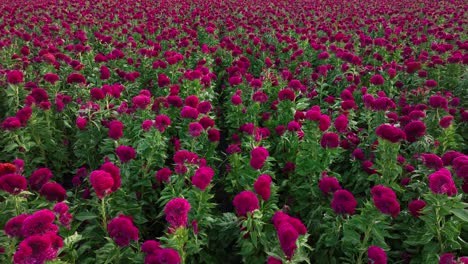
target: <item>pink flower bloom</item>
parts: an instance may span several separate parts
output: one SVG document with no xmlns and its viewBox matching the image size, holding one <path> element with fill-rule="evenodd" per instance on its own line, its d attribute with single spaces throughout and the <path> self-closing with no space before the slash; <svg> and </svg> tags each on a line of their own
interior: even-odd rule
<svg viewBox="0 0 468 264">
<path fill-rule="evenodd" d="M 52 223 L 55 221 L 55 216 L 53 212 L 49 210 L 45 209 L 37 211 L 31 215 L 24 219 L 22 226 L 22 235 L 26 237 L 36 235 L 40 235 L 44 234 L 48 232 L 57 232 L 59 227 Z"/>
<path fill-rule="evenodd" d="M 396 217 L 400 212 L 400 206 L 397 200 L 396 199 L 396 195 L 393 191 L 393 190 L 384 186 L 380 185 L 376 186 L 374 186 L 371 190 L 372 197 L 374 202 L 374 205 L 384 214 L 388 214 L 392 216 L 392 217 Z"/>
<path fill-rule="evenodd" d="M 108 194 L 112 193 L 112 188 L 114 184 L 114 181 L 110 173 L 106 173 L 108 172 L 101 170 L 92 171 L 89 177 L 91 183 L 95 191 L 97 196 L 101 199 L 105 197 Z"/>
<path fill-rule="evenodd" d="M 192 184 L 198 188 L 202 191 L 204 191 L 209 185 L 213 176 L 214 176 L 214 172 L 212 168 L 205 166 L 197 169 L 193 177 L 192 178 Z"/>
<path fill-rule="evenodd" d="M 121 215 L 115 218 L 108 224 L 107 229 L 109 236 L 114 240 L 117 245 L 121 247 L 128 246 L 131 240 L 137 241 L 139 238 L 138 234 L 138 230 L 133 224 L 131 218 L 123 215 Z"/>
<path fill-rule="evenodd" d="M 414 217 L 418 217 L 422 215 L 420 212 L 426 205 L 426 202 L 422 200 L 413 200 L 408 204 L 408 208 L 412 216 L 413 215 Z"/>
<path fill-rule="evenodd" d="M 47 168 L 40 168 L 35 170 L 29 178 L 29 184 L 32 190 L 39 191 L 45 183 L 49 181 L 53 176 L 52 172 Z"/>
<path fill-rule="evenodd" d="M 233 200 L 233 205 L 235 206 L 236 210 L 238 216 L 247 216 L 247 212 L 252 212 L 257 209 L 259 209 L 259 202 L 257 196 L 251 191 L 242 191 L 242 192 L 236 195 Z"/>
<path fill-rule="evenodd" d="M 270 198 L 271 192 L 271 188 L 270 190 L 272 180 L 270 176 L 266 174 L 261 174 L 255 182 L 254 185 L 254 189 L 257 194 L 261 196 L 264 201 L 268 200 Z"/>
<path fill-rule="evenodd" d="M 7 82 L 11 84 L 18 84 L 23 82 L 24 80 L 24 75 L 22 71 L 16 70 L 12 70 L 7 73 Z"/>
<path fill-rule="evenodd" d="M 9 193 L 14 195 L 18 194 L 27 189 L 27 183 L 26 178 L 20 175 L 16 174 L 6 174 L 2 176 L 0 176 L 0 190 L 2 190 Z"/>
<path fill-rule="evenodd" d="M 369 263 L 376 264 L 387 264 L 387 257 L 384 250 L 376 246 L 370 246 L 367 251 L 368 255 Z"/>
<path fill-rule="evenodd" d="M 357 203 L 354 197 L 349 191 L 345 190 L 337 190 L 334 194 L 331 204 L 332 209 L 338 214 L 349 214 L 351 215 L 355 213 L 355 208 L 357 207 Z"/>
<path fill-rule="evenodd" d="M 447 169 L 443 168 L 433 173 L 428 177 L 429 183 L 429 187 L 433 193 L 438 194 L 446 194 L 449 196 L 453 196 L 457 194 L 457 189 L 453 180 L 450 171 Z"/>
<path fill-rule="evenodd" d="M 136 158 L 136 153 L 133 147 L 127 146 L 120 146 L 116 148 L 116 153 L 119 158 L 121 163 L 126 163 Z"/>
<path fill-rule="evenodd" d="M 182 198 L 177 198 L 170 200 L 166 205 L 164 211 L 166 215 L 166 220 L 170 224 L 172 228 L 184 227 L 187 226 L 188 216 L 189 210 L 190 212 L 191 207 L 189 203 L 186 199 Z"/>
<path fill-rule="evenodd" d="M 108 132 L 109 137 L 115 140 L 117 140 L 123 136 L 123 130 L 124 126 L 123 125 L 120 121 L 116 120 L 113 120 L 109 125 L 109 134 Z"/>
<path fill-rule="evenodd" d="M 322 192 L 324 195 L 328 195 L 329 193 L 333 193 L 338 190 L 342 189 L 337 179 L 333 177 L 323 177 L 319 182 L 319 187 Z"/>
<path fill-rule="evenodd" d="M 60 202 L 66 199 L 67 197 L 66 191 L 59 183 L 49 182 L 47 183 L 46 183 L 41 187 L 40 194 L 45 197 L 48 201 L 56 201 Z"/>
</svg>

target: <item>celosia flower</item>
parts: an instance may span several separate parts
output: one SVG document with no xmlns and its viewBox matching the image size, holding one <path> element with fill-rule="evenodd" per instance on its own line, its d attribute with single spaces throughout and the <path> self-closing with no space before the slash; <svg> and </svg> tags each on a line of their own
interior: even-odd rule
<svg viewBox="0 0 468 264">
<path fill-rule="evenodd" d="M 43 185 L 40 191 L 40 194 L 45 197 L 48 201 L 55 201 L 60 202 L 66 199 L 67 197 L 66 191 L 59 183 L 49 182 Z"/>
<path fill-rule="evenodd" d="M 162 133 L 164 132 L 167 127 L 171 124 L 171 121 L 169 117 L 165 115 L 158 115 L 155 119 L 154 127 L 160 131 Z"/>
<path fill-rule="evenodd" d="M 457 189 L 453 180 L 450 171 L 447 169 L 443 168 L 433 173 L 428 177 L 429 183 L 429 187 L 433 193 L 438 194 L 446 194 L 449 196 L 453 196 L 457 193 Z"/>
<path fill-rule="evenodd" d="M 212 168 L 205 166 L 201 166 L 203 167 L 198 168 L 195 173 L 191 180 L 192 180 L 192 184 L 198 188 L 202 191 L 204 191 L 209 185 L 213 176 L 214 176 L 214 172 Z"/>
<path fill-rule="evenodd" d="M 16 70 L 12 70 L 7 73 L 7 82 L 11 84 L 18 84 L 23 82 L 24 80 L 24 75 L 22 71 Z"/>
<path fill-rule="evenodd" d="M 387 262 L 387 258 L 386 254 L 384 250 L 376 246 L 370 246 L 367 251 L 368 255 L 369 262 L 367 263 L 378 264 L 386 264 Z"/>
<path fill-rule="evenodd" d="M 89 177 L 91 183 L 95 191 L 97 196 L 101 199 L 105 197 L 108 194 L 112 193 L 112 188 L 114 184 L 114 182 L 113 178 L 110 173 L 107 172 L 103 170 L 98 170 L 91 172 L 91 173 Z"/>
<path fill-rule="evenodd" d="M 137 241 L 139 238 L 138 234 L 138 230 L 133 224 L 131 218 L 123 215 L 121 215 L 109 222 L 107 229 L 109 236 L 114 240 L 117 245 L 121 247 L 128 246 L 131 240 Z"/>
<path fill-rule="evenodd" d="M 444 253 L 446 254 L 441 255 L 439 260 L 439 264 L 458 264 L 458 263 L 455 258 L 456 258 L 454 254 L 448 253 Z"/>
<path fill-rule="evenodd" d="M 253 187 L 254 187 L 255 192 L 262 197 L 263 200 L 265 201 L 269 199 L 271 194 L 271 188 L 270 190 L 272 180 L 270 176 L 266 174 L 261 174 L 255 182 Z"/>
<path fill-rule="evenodd" d="M 389 141 L 393 143 L 397 143 L 401 140 L 405 140 L 405 133 L 400 129 L 391 125 L 383 124 L 376 129 L 376 134 L 381 138 Z"/>
<path fill-rule="evenodd" d="M 18 248 L 13 257 L 14 263 L 43 263 L 46 261 L 52 260 L 56 258 L 58 253 L 59 249 L 63 247 L 63 239 L 54 232 L 50 232 L 42 235 L 34 235 L 27 238 L 21 242 Z"/>
<path fill-rule="evenodd" d="M 256 147 L 251 151 L 251 155 L 250 164 L 255 170 L 257 170 L 261 169 L 264 165 L 265 162 L 269 155 L 268 150 L 262 147 Z"/>
<path fill-rule="evenodd" d="M 426 205 L 426 202 L 422 200 L 413 200 L 408 204 L 408 208 L 412 216 L 413 215 L 414 217 L 418 217 L 422 215 L 420 212 Z"/>
<path fill-rule="evenodd" d="M 52 223 L 55 221 L 55 216 L 53 212 L 49 210 L 45 209 L 37 211 L 31 215 L 24 219 L 22 226 L 22 236 L 28 237 L 34 235 L 40 235 L 44 234 L 48 232 L 57 232 L 58 226 Z"/>
<path fill-rule="evenodd" d="M 330 127 L 331 123 L 330 119 L 328 115 L 320 115 L 319 122 L 319 128 L 321 131 L 325 131 Z M 311 120 L 313 120 L 312 118 Z M 307 114 L 306 115 L 307 117 Z"/>
<path fill-rule="evenodd" d="M 172 228 L 185 227 L 187 226 L 188 216 L 191 207 L 189 203 L 186 199 L 182 198 L 177 198 L 170 200 L 166 205 L 164 211 L 166 215 L 166 219 Z"/>
<path fill-rule="evenodd" d="M 257 209 L 259 209 L 259 202 L 257 196 L 251 191 L 242 191 L 242 192 L 236 195 L 233 200 L 233 204 L 236 209 L 237 215 L 240 216 L 247 216 L 247 212 L 252 212 Z"/>
<path fill-rule="evenodd" d="M 372 76 L 370 80 L 370 83 L 374 85 L 380 85 L 384 84 L 384 78 L 379 74 L 375 74 L 377 75 Z"/>
<path fill-rule="evenodd" d="M 78 83 L 86 83 L 86 80 L 84 76 L 78 73 L 71 73 L 67 78 L 67 84 Z"/>
<path fill-rule="evenodd" d="M 443 163 L 442 159 L 438 156 L 434 154 L 431 153 L 427 154 L 423 153 L 421 155 L 424 165 L 429 168 L 437 170 L 442 168 L 443 167 Z"/>
<path fill-rule="evenodd" d="M 35 170 L 29 178 L 29 184 L 32 190 L 39 191 L 45 183 L 49 181 L 53 176 L 52 172 L 47 168 L 40 168 Z"/>
<path fill-rule="evenodd" d="M 326 195 L 327 195 L 336 191 L 342 189 L 337 179 L 333 177 L 323 177 L 319 182 L 319 187 L 323 194 Z"/>
<path fill-rule="evenodd" d="M 267 264 L 282 264 L 282 261 L 281 260 L 276 258 L 272 256 L 269 256 L 267 260 Z"/>
<path fill-rule="evenodd" d="M 121 185 L 120 169 L 116 166 L 110 162 L 105 162 L 102 166 L 101 164 L 100 170 L 102 170 L 110 174 L 114 182 L 114 183 L 111 189 L 112 192 L 115 192 Z"/>
<path fill-rule="evenodd" d="M 135 159 L 136 155 L 136 153 L 133 147 L 129 146 L 120 146 L 116 148 L 116 153 L 121 163 L 126 163 L 130 161 L 131 160 Z"/>
<path fill-rule="evenodd" d="M 351 215 L 355 213 L 355 208 L 357 207 L 357 203 L 353 195 L 349 191 L 345 190 L 337 190 L 334 194 L 331 204 L 332 209 L 338 214 L 349 214 Z"/>
<path fill-rule="evenodd" d="M 337 148 L 339 145 L 339 138 L 337 134 L 332 132 L 330 132 L 322 135 L 322 137 L 320 143 L 323 148 Z"/>
<path fill-rule="evenodd" d="M 279 224 L 277 230 L 281 248 L 288 259 L 290 260 L 294 254 L 294 253 L 297 248 L 296 242 L 298 238 L 299 235 L 297 231 L 291 224 L 286 221 L 284 221 Z"/>
<path fill-rule="evenodd" d="M 449 127 L 450 127 L 451 124 L 453 120 L 453 116 L 446 116 L 442 118 L 441 118 L 439 122 L 439 126 L 445 129 Z"/>
<path fill-rule="evenodd" d="M 116 140 L 122 137 L 123 135 L 123 130 L 124 126 L 123 125 L 120 121 L 116 120 L 113 120 L 113 121 L 109 123 L 109 137 L 115 140 Z"/>
<path fill-rule="evenodd" d="M 197 122 L 193 122 L 189 124 L 188 133 L 190 136 L 194 137 L 198 137 L 200 136 L 202 131 L 203 131 L 203 128 L 201 124 Z"/>
<path fill-rule="evenodd" d="M 169 183 L 170 181 L 170 177 L 172 173 L 172 171 L 168 168 L 164 168 L 162 169 L 157 171 L 156 176 L 156 180 L 159 182 L 164 182 Z"/>
<path fill-rule="evenodd" d="M 335 129 L 339 132 L 342 133 L 346 132 L 348 125 L 348 120 L 347 116 L 344 115 L 340 115 L 335 119 L 334 124 Z"/>
<path fill-rule="evenodd" d="M 78 117 L 75 122 L 77 126 L 80 130 L 85 130 L 87 125 L 87 119 L 80 117 Z"/>
<path fill-rule="evenodd" d="M 12 218 L 5 224 L 5 229 L 4 227 L 5 234 L 11 237 L 15 237 L 19 238 L 23 237 L 22 228 L 24 220 L 28 217 L 30 216 L 26 214 L 22 214 Z"/>
<path fill-rule="evenodd" d="M 198 110 L 195 108 L 188 106 L 184 106 L 181 111 L 180 114 L 180 115 L 182 118 L 193 119 L 197 119 L 199 114 Z"/>
<path fill-rule="evenodd" d="M 374 202 L 374 204 L 382 213 L 391 215 L 392 217 L 396 217 L 400 212 L 400 206 L 397 200 L 396 199 L 396 195 L 393 191 L 393 190 L 384 186 L 380 185 L 376 186 L 374 186 L 371 190 L 372 197 Z"/>
<path fill-rule="evenodd" d="M 212 129 L 208 130 L 208 138 L 210 142 L 219 142 L 220 140 L 220 131 L 217 129 Z"/>
<path fill-rule="evenodd" d="M 0 190 L 2 190 L 11 194 L 15 195 L 21 193 L 22 191 L 27 189 L 27 183 L 26 178 L 20 175 L 16 174 L 6 174 L 2 176 L 0 176 Z"/>
<path fill-rule="evenodd" d="M 405 135 L 406 133 L 406 138 L 408 142 L 414 142 L 419 138 L 425 135 L 426 131 L 426 127 L 424 123 L 422 121 L 416 120 L 411 122 L 404 127 Z"/>
</svg>

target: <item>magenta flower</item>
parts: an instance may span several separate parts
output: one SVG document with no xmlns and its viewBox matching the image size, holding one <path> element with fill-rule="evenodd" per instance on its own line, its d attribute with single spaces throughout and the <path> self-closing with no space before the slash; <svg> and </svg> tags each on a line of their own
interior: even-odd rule
<svg viewBox="0 0 468 264">
<path fill-rule="evenodd" d="M 48 201 L 55 201 L 60 202 L 66 199 L 67 197 L 66 190 L 59 183 L 49 182 L 43 185 L 40 191 L 40 194 L 45 197 Z"/>
<path fill-rule="evenodd" d="M 329 193 L 333 193 L 338 190 L 340 190 L 342 189 L 337 179 L 333 177 L 323 177 L 319 182 L 319 187 L 322 192 L 324 195 L 328 195 Z"/>
<path fill-rule="evenodd" d="M 136 153 L 133 147 L 129 146 L 119 146 L 118 148 L 117 146 L 116 152 L 117 156 L 118 156 L 121 163 L 126 163 L 130 161 L 131 160 L 135 159 L 136 155 Z"/>
<path fill-rule="evenodd" d="M 26 214 L 22 214 L 12 218 L 6 223 L 4 228 L 5 234 L 11 237 L 15 237 L 19 238 L 23 237 L 23 233 L 22 228 L 24 220 L 28 217 L 30 216 Z"/>
<path fill-rule="evenodd" d="M 258 170 L 262 168 L 263 167 L 266 160 L 269 155 L 268 150 L 262 147 L 256 147 L 251 151 L 251 155 L 250 164 L 255 170 Z"/>
<path fill-rule="evenodd" d="M 197 122 L 193 122 L 189 124 L 188 133 L 190 136 L 194 137 L 198 137 L 200 136 L 202 131 L 204 130 L 201 124 Z"/>
<path fill-rule="evenodd" d="M 422 200 L 412 200 L 408 205 L 408 209 L 410 212 L 414 217 L 418 217 L 422 215 L 420 211 L 426 206 L 426 202 Z"/>
<path fill-rule="evenodd" d="M 336 133 L 330 132 L 322 135 L 322 137 L 320 143 L 323 148 L 337 148 L 339 145 L 339 137 Z"/>
<path fill-rule="evenodd" d="M 271 193 L 271 189 L 270 189 L 272 181 L 271 177 L 270 176 L 266 174 L 261 174 L 255 182 L 254 185 L 254 189 L 257 194 L 261 196 L 264 201 L 268 200 L 270 197 Z"/>
<path fill-rule="evenodd" d="M 20 175 L 16 174 L 6 174 L 2 176 L 0 176 L 0 190 L 2 190 L 11 194 L 15 195 L 21 193 L 22 191 L 27 189 L 27 183 L 26 178 Z"/>
<path fill-rule="evenodd" d="M 49 210 L 45 209 L 44 210 L 40 210 L 25 218 L 22 224 L 22 235 L 26 237 L 37 235 L 42 235 L 48 232 L 58 232 L 58 226 L 52 223 L 55 221 L 55 216 L 53 212 Z"/>
<path fill-rule="evenodd" d="M 117 245 L 121 247 L 128 246 L 131 240 L 137 241 L 139 238 L 138 234 L 138 230 L 133 224 L 131 218 L 124 215 L 120 215 L 116 218 L 115 218 L 108 224 L 107 229 L 109 236 L 114 240 Z"/>
<path fill-rule="evenodd" d="M 370 80 L 370 83 L 374 85 L 380 85 L 384 84 L 384 78 L 379 74 L 375 74 L 377 75 L 372 76 Z"/>
<path fill-rule="evenodd" d="M 49 181 L 53 176 L 52 172 L 47 168 L 40 168 L 35 170 L 29 178 L 29 184 L 32 190 L 39 191 L 45 183 Z"/>
<path fill-rule="evenodd" d="M 391 125 L 383 124 L 376 129 L 376 134 L 381 138 L 389 141 L 393 143 L 397 143 L 402 140 L 404 140 L 406 136 L 404 132 L 400 129 Z"/>
<path fill-rule="evenodd" d="M 368 255 L 369 262 L 367 263 L 378 264 L 386 264 L 387 262 L 387 258 L 386 254 L 384 250 L 376 246 L 370 246 L 367 251 Z"/>
<path fill-rule="evenodd" d="M 353 195 L 349 191 L 345 190 L 337 190 L 334 194 L 331 204 L 332 209 L 338 214 L 349 214 L 351 215 L 355 213 L 355 208 L 357 207 L 357 203 Z"/>
<path fill-rule="evenodd" d="M 396 217 L 400 212 L 400 206 L 396 198 L 396 195 L 393 190 L 384 186 L 380 185 L 376 186 L 374 186 L 371 190 L 372 197 L 374 202 L 374 205 L 384 214 L 388 214 L 392 216 L 392 217 Z"/>
<path fill-rule="evenodd" d="M 453 196 L 457 194 L 457 189 L 453 180 L 450 171 L 447 169 L 443 168 L 433 173 L 428 177 L 429 183 L 429 187 L 433 193 L 438 194 L 446 194 L 449 196 Z"/>
<path fill-rule="evenodd" d="M 212 168 L 205 166 L 198 168 L 195 173 L 191 180 L 192 180 L 192 184 L 198 188 L 202 191 L 204 191 L 209 185 L 213 176 L 214 176 L 214 172 Z"/>
<path fill-rule="evenodd" d="M 113 193 L 112 188 L 114 185 L 114 180 L 110 173 L 107 172 L 103 170 L 97 170 L 90 173 L 89 179 L 95 191 L 97 196 L 101 199 L 105 197 L 108 194 Z"/>
<path fill-rule="evenodd" d="M 236 195 L 233 200 L 233 204 L 236 209 L 237 215 L 246 217 L 248 212 L 252 212 L 257 209 L 259 209 L 259 202 L 257 196 L 251 191 L 242 191 L 242 192 Z"/>
<path fill-rule="evenodd" d="M 7 73 L 7 82 L 11 84 L 18 84 L 23 82 L 24 80 L 24 75 L 22 71 L 16 70 L 12 70 Z"/>
<path fill-rule="evenodd" d="M 124 126 L 123 125 L 120 121 L 116 120 L 113 120 L 109 125 L 109 134 L 108 132 L 109 137 L 115 140 L 116 140 L 122 137 L 123 135 L 123 130 Z"/>
<path fill-rule="evenodd" d="M 172 228 L 185 227 L 187 226 L 188 216 L 189 210 L 190 212 L 191 207 L 189 203 L 186 199 L 182 198 L 177 198 L 170 200 L 166 205 L 164 211 L 166 215 L 166 220 L 170 225 Z"/>
<path fill-rule="evenodd" d="M 63 242 L 62 238 L 53 232 L 49 232 L 42 235 L 35 235 L 28 237 L 20 243 L 18 249 L 15 253 L 13 257 L 14 263 L 43 263 L 50 260 L 57 258 L 57 254 L 59 249 L 63 247 Z"/>
<path fill-rule="evenodd" d="M 164 182 L 169 183 L 170 181 L 170 177 L 172 173 L 172 171 L 168 168 L 164 168 L 162 169 L 157 171 L 156 176 L 155 176 L 157 181 L 160 182 Z"/>
</svg>

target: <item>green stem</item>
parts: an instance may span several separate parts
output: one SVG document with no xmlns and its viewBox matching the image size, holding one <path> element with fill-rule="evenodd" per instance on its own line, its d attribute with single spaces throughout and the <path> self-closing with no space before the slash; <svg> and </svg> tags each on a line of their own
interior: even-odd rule
<svg viewBox="0 0 468 264">
<path fill-rule="evenodd" d="M 104 230 L 107 230 L 107 221 L 106 212 L 105 203 L 105 199 L 104 196 L 101 200 L 101 203 L 100 208 L 103 224 Z"/>
<path fill-rule="evenodd" d="M 435 210 L 437 226 L 436 231 L 437 231 L 437 235 L 438 243 L 440 247 L 440 253 L 444 253 L 445 246 L 444 245 L 442 237 L 442 231 L 443 227 L 442 223 L 443 217 L 441 217 L 440 212 L 441 206 L 438 200 L 435 206 Z"/>
<path fill-rule="evenodd" d="M 361 244 L 361 251 L 357 261 L 356 264 L 363 264 L 363 259 L 364 255 L 367 250 L 367 243 L 369 239 L 371 231 L 372 231 L 372 226 L 373 228 L 374 221 L 371 221 L 371 222 L 368 227 L 364 235 L 364 238 L 362 243 Z"/>
</svg>

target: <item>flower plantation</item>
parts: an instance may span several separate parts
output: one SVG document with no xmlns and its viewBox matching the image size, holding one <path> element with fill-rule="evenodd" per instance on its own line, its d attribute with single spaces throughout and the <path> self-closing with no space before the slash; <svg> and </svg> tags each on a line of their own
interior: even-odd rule
<svg viewBox="0 0 468 264">
<path fill-rule="evenodd" d="M 76 1 L 0 1 L 0 234 L 0 263 L 146 263 L 162 264 L 195 263 L 312 263 L 335 264 L 432 263 L 455 264 L 468 263 L 468 53 L 466 2 L 461 0 L 441 1 L 332 0 L 152 1 L 146 0 Z"/>
</svg>

